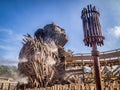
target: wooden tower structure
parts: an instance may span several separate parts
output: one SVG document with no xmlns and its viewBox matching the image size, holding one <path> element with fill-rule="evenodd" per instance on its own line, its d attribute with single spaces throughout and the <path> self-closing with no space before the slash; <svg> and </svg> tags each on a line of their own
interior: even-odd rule
<svg viewBox="0 0 120 90">
<path fill-rule="evenodd" d="M 95 6 L 89 5 L 88 4 L 87 8 L 83 8 L 82 12 L 81 17 L 83 24 L 84 37 L 84 41 L 85 45 L 89 47 L 89 46 L 92 47 L 92 54 L 94 61 L 94 70 L 95 78 L 96 86 L 97 90 L 102 90 L 101 79 L 100 67 L 99 58 L 99 51 L 97 49 L 97 45 L 100 46 L 104 45 L 103 44 L 104 36 L 103 37 L 102 32 L 99 18 L 100 14 L 96 8 Z"/>
</svg>

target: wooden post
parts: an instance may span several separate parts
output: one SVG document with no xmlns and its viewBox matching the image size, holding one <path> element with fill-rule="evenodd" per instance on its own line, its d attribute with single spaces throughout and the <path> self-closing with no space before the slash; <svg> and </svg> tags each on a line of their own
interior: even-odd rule
<svg viewBox="0 0 120 90">
<path fill-rule="evenodd" d="M 4 86 L 4 83 L 2 83 L 1 88 L 1 90 L 3 90 Z"/>
<path fill-rule="evenodd" d="M 94 59 L 94 72 L 96 85 L 97 90 L 102 90 L 101 77 L 100 68 L 99 55 L 99 51 L 97 51 L 97 48 L 95 44 L 91 45 L 93 46 L 92 55 Z"/>
<path fill-rule="evenodd" d="M 11 84 L 9 82 L 8 89 L 9 90 L 11 90 Z"/>
</svg>

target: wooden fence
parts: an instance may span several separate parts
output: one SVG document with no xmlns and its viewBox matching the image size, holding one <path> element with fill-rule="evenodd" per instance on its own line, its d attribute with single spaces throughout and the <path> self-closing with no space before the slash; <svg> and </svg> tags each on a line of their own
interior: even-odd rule
<svg viewBox="0 0 120 90">
<path fill-rule="evenodd" d="M 1 83 L 0 81 L 0 90 L 15 90 L 15 88 L 17 84 L 18 83 L 13 83 L 3 82 Z M 17 89 L 16 88 L 16 90 L 17 90 Z"/>
<path fill-rule="evenodd" d="M 25 86 L 21 89 L 19 89 L 15 86 L 18 84 L 14 83 L 0 83 L 0 90 L 96 90 L 95 84 L 85 84 L 87 85 L 83 84 L 74 84 L 60 85 L 55 85 L 51 87 L 41 88 L 36 88 L 30 89 L 32 88 L 26 88 Z M 107 85 L 105 88 L 103 85 L 103 90 L 120 90 L 120 84 L 114 84 L 116 85 L 110 84 L 112 85 Z"/>
</svg>

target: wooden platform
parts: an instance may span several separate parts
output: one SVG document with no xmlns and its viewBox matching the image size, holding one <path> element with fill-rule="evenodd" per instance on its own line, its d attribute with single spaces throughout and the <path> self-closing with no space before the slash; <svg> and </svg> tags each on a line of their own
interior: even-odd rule
<svg viewBox="0 0 120 90">
<path fill-rule="evenodd" d="M 77 53 L 79 54 L 74 54 L 73 56 L 69 56 L 65 58 L 66 64 L 66 65 L 79 66 L 84 64 L 86 66 L 92 66 L 93 64 L 93 58 L 90 53 L 85 54 L 81 54 Z M 101 66 L 105 66 L 105 64 L 107 64 L 112 65 L 110 64 L 115 65 L 119 65 L 120 63 L 120 49 L 116 49 L 116 50 L 107 51 L 103 52 L 100 52 L 100 57 L 99 55 L 100 59 L 100 62 Z"/>
</svg>

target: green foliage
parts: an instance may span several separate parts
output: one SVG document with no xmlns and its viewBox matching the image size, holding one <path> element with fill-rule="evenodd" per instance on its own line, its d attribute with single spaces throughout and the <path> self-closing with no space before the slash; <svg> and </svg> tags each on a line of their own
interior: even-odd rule
<svg viewBox="0 0 120 90">
<path fill-rule="evenodd" d="M 0 76 L 7 77 L 12 77 L 16 74 L 17 70 L 17 67 L 16 66 L 12 66 L 0 65 Z"/>
</svg>

